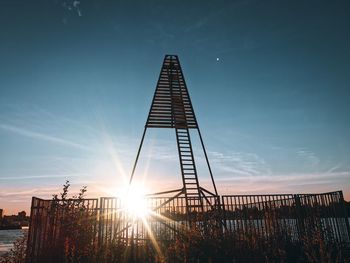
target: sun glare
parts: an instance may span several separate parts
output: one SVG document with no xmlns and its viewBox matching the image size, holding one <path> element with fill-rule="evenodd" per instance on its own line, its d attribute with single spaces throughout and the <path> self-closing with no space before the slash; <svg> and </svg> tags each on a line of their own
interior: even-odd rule
<svg viewBox="0 0 350 263">
<path fill-rule="evenodd" d="M 127 212 L 127 214 L 133 218 L 146 218 L 149 213 L 149 209 L 147 205 L 147 201 L 145 197 L 145 189 L 142 187 L 135 185 L 131 185 L 133 186 L 128 186 L 124 193 L 121 197 L 122 199 L 122 205 L 123 209 Z"/>
</svg>

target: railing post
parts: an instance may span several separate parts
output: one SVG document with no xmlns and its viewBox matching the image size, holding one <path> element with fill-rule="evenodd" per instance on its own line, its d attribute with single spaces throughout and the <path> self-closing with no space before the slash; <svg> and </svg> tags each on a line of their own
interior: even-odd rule
<svg viewBox="0 0 350 263">
<path fill-rule="evenodd" d="M 222 221 L 223 229 L 221 231 L 222 234 L 226 234 L 227 231 L 226 220 L 225 203 L 224 205 L 223 197 L 219 195 L 216 196 L 216 197 L 218 201 L 219 211 L 219 217 L 220 217 Z"/>
<path fill-rule="evenodd" d="M 304 213 L 303 213 L 301 204 L 300 200 L 300 196 L 297 194 L 294 195 L 294 196 L 296 211 L 296 216 L 298 231 L 299 238 L 299 242 L 301 242 L 305 234 L 305 230 Z"/>
<path fill-rule="evenodd" d="M 346 229 L 347 233 L 346 238 L 347 236 L 347 240 L 344 242 L 350 242 L 350 233 L 349 218 L 347 213 L 347 209 L 345 201 L 343 196 L 343 192 L 341 191 L 339 191 L 339 198 L 340 204 L 342 208 L 342 212 L 345 222 Z"/>
<path fill-rule="evenodd" d="M 30 219 L 28 233 L 27 241 L 26 254 L 26 258 L 25 262 L 29 263 L 30 262 L 32 261 L 32 250 L 33 246 L 32 242 L 33 234 L 33 224 L 34 218 L 33 220 L 34 212 L 34 207 L 33 209 L 35 197 L 32 197 L 31 206 Z"/>
<path fill-rule="evenodd" d="M 217 206 L 215 213 L 215 218 L 217 226 L 220 230 L 219 235 L 221 236 L 223 235 L 225 230 L 226 230 L 226 222 L 224 218 L 224 210 L 223 205 L 221 202 L 221 197 L 218 195 L 217 195 L 213 198 L 215 198 L 216 208 Z"/>
</svg>

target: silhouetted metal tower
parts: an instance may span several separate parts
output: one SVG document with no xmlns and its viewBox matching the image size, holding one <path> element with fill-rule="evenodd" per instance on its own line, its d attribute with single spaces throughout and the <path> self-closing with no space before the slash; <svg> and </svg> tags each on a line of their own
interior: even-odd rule
<svg viewBox="0 0 350 263">
<path fill-rule="evenodd" d="M 177 192 L 174 198 L 183 195 L 185 196 L 187 213 L 194 212 L 202 212 L 204 203 L 207 195 L 218 196 L 217 191 L 207 155 L 188 91 L 178 57 L 175 55 L 166 55 L 164 59 L 152 103 L 146 123 L 130 179 L 130 183 L 132 182 L 135 170 L 146 133 L 148 128 L 166 128 L 175 129 L 183 186 L 181 189 L 156 193 L 158 195 Z M 215 194 L 201 187 L 199 183 L 193 150 L 189 130 L 194 128 L 198 133 L 211 178 Z"/>
</svg>

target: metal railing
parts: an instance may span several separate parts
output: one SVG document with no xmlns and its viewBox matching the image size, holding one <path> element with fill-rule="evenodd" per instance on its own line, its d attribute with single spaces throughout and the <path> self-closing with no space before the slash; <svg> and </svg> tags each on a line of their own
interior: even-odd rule
<svg viewBox="0 0 350 263">
<path fill-rule="evenodd" d="M 328 242 L 349 243 L 349 221 L 344 204 L 343 196 L 341 191 L 319 194 L 305 194 L 257 195 L 230 195 L 222 196 L 223 209 L 225 214 L 224 216 L 228 232 L 233 235 L 245 235 L 252 234 L 266 239 L 281 235 L 294 241 L 302 241 L 304 237 L 317 232 L 323 234 L 322 239 Z"/>
<path fill-rule="evenodd" d="M 33 196 L 31 210 L 31 218 L 28 237 L 27 262 L 42 262 L 43 258 L 53 256 L 50 248 L 69 249 L 66 247 L 77 247 L 75 239 L 80 240 L 84 239 L 93 250 L 117 241 L 126 246 L 142 246 L 150 243 L 151 239 L 160 241 L 169 240 L 174 240 L 193 226 L 205 233 L 213 233 L 212 228 L 216 229 L 215 233 L 228 237 L 234 242 L 253 236 L 259 240 L 269 240 L 277 237 L 297 243 L 303 242 L 304 237 L 311 236 L 315 233 L 320 233 L 319 238 L 328 243 L 349 244 L 350 238 L 349 218 L 347 214 L 342 191 L 319 194 L 304 194 L 256 195 L 237 195 L 207 196 L 203 212 L 186 213 L 185 197 L 168 198 L 164 197 L 150 197 L 146 201 L 149 212 L 142 218 L 135 218 L 125 210 L 121 199 L 113 197 L 103 197 L 99 199 L 68 200 L 64 202 L 53 200 L 43 200 Z M 214 238 L 208 234 L 207 238 Z"/>
</svg>

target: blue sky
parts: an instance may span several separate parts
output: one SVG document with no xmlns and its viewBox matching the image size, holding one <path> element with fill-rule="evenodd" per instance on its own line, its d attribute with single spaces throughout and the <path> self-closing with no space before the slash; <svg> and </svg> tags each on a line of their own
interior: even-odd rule
<svg viewBox="0 0 350 263">
<path fill-rule="evenodd" d="M 342 189 L 350 200 L 350 124 L 349 120 L 350 78 L 350 5 L 348 1 L 129 1 L 47 1 L 31 1 L 3 0 L 0 4 L 0 204 L 9 213 L 28 208 L 32 195 L 48 198 L 59 191 L 66 178 L 71 181 L 75 190 L 87 184 L 90 197 L 113 194 L 130 173 L 151 101 L 164 54 L 179 54 L 193 104 L 202 132 L 220 193 L 272 193 L 321 192 Z M 145 178 L 149 189 L 170 189 L 181 185 L 174 130 L 150 130 L 147 136 L 136 178 Z M 196 148 L 201 184 L 208 185 L 208 173 L 203 167 L 203 154 Z"/>
</svg>

